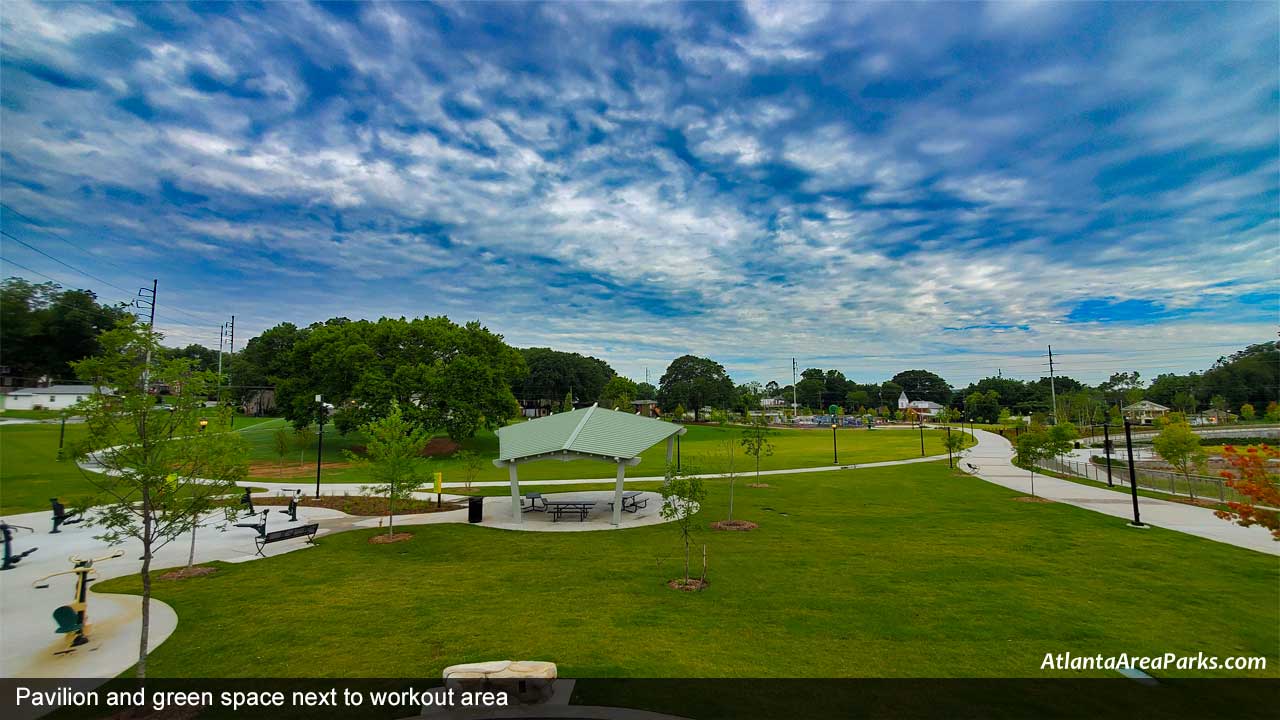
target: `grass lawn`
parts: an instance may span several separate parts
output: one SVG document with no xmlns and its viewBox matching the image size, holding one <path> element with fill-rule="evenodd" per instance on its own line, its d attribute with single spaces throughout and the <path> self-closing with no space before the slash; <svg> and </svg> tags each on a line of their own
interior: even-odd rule
<svg viewBox="0 0 1280 720">
<path fill-rule="evenodd" d="M 77 499 L 95 495 L 95 489 L 83 476 L 72 460 L 57 461 L 60 426 L 55 424 L 26 424 L 22 425 L 0 425 L 0 515 L 50 509 L 49 498 L 58 496 L 65 505 L 72 506 Z M 73 442 L 84 437 L 87 428 L 82 424 L 67 424 L 66 429 L 66 442 L 68 446 Z"/>
<path fill-rule="evenodd" d="M 708 545 L 710 589 L 701 593 L 677 593 L 663 583 L 681 573 L 682 552 L 676 529 L 669 525 L 586 533 L 520 533 L 458 524 L 412 527 L 413 540 L 395 545 L 370 545 L 373 529 L 321 537 L 316 548 L 244 564 L 222 564 L 209 576 L 155 584 L 155 596 L 174 607 L 181 619 L 175 632 L 149 659 L 150 677 L 435 677 L 448 664 L 505 658 L 554 660 L 565 677 L 758 677 L 783 676 L 1034 677 L 1091 674 L 1040 670 L 1045 653 L 1266 655 L 1269 669 L 1254 674 L 1277 678 L 1280 570 L 1271 556 L 1164 530 L 1134 531 L 1116 519 L 1066 505 L 1014 502 L 1017 493 L 929 464 L 768 478 L 769 488 L 736 487 L 736 517 L 761 524 L 753 533 L 716 533 L 704 526 L 726 515 L 728 483 L 713 480 L 694 542 Z M 98 583 L 98 592 L 138 592 L 137 576 Z M 1158 677 L 1205 674 L 1193 671 L 1160 671 Z M 263 628 L 287 628 L 287 642 L 279 634 Z"/>
<path fill-rule="evenodd" d="M 842 465 L 920 457 L 920 432 L 912 429 L 878 429 L 873 431 L 845 429 L 838 431 L 839 458 Z M 823 466 L 832 464 L 832 433 L 828 428 L 812 430 L 779 430 L 771 439 L 774 446 L 773 455 L 761 458 L 762 470 Z M 725 466 L 721 448 L 724 440 L 738 441 L 742 428 L 690 425 L 680 442 L 681 465 L 696 467 L 706 472 L 722 472 Z M 349 467 L 343 451 L 364 443 L 363 437 L 357 432 L 341 437 L 329 425 L 324 438 L 323 462 L 341 464 L 323 469 L 322 482 L 363 482 L 368 472 L 358 467 Z M 612 478 L 617 468 L 606 463 L 588 461 L 550 462 L 526 464 L 520 468 L 521 481 L 579 478 Z M 261 424 L 242 432 L 252 445 L 251 459 L 260 464 L 261 471 L 251 474 L 251 478 L 266 481 L 280 481 L 274 465 L 280 460 L 275 450 L 273 435 L 276 429 L 287 425 L 282 419 Z M 314 477 L 315 441 L 305 452 L 293 447 L 284 460 L 288 477 Z M 629 477 L 661 475 L 665 462 L 665 442 L 642 453 L 642 464 L 626 469 Z M 454 457 L 446 456 L 424 461 L 424 472 L 444 472 L 444 482 L 462 482 L 465 478 L 462 463 Z M 471 449 L 489 460 L 498 456 L 498 440 L 495 433 L 483 430 L 473 438 L 461 444 L 462 449 Z M 924 434 L 926 452 L 931 455 L 947 453 L 942 443 L 946 431 L 926 430 Z M 476 481 L 507 481 L 506 470 L 485 462 Z M 738 472 L 754 469 L 754 460 L 743 453 L 740 445 L 736 445 Z"/>
<path fill-rule="evenodd" d="M 49 419 L 58 419 L 62 412 L 55 410 L 32 410 L 14 409 L 12 410 L 0 410 L 0 418 L 15 419 L 34 419 L 38 420 Z"/>
</svg>

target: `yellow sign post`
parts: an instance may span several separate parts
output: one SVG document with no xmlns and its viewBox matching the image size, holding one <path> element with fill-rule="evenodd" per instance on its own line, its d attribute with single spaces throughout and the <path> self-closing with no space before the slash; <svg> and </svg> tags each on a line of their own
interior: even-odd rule
<svg viewBox="0 0 1280 720">
<path fill-rule="evenodd" d="M 434 472 L 435 489 L 437 496 L 437 507 L 440 508 L 442 504 L 441 499 L 443 472 Z"/>
</svg>

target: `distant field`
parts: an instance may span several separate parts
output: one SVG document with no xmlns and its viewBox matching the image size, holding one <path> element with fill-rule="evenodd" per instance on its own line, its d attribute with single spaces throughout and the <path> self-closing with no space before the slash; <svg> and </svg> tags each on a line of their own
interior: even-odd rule
<svg viewBox="0 0 1280 720">
<path fill-rule="evenodd" d="M 278 428 L 285 428 L 292 438 L 292 430 L 283 419 L 264 422 L 242 432 L 252 443 L 251 460 L 256 464 L 252 478 L 267 481 L 314 476 L 316 456 L 315 440 L 306 450 L 292 445 L 283 459 L 276 453 L 273 435 Z M 920 431 L 905 429 L 842 429 L 837 431 L 840 465 L 920 457 Z M 735 447 L 737 472 L 746 473 L 754 470 L 754 460 L 743 453 L 739 441 L 743 428 L 691 425 L 680 441 L 680 463 L 709 472 L 724 472 L 728 464 L 723 454 L 726 441 Z M 771 439 L 775 448 L 771 456 L 761 458 L 760 470 L 825 466 L 833 463 L 831 430 L 824 428 L 808 430 L 778 430 Z M 337 464 L 322 470 L 322 482 L 362 482 L 366 474 L 362 468 L 352 467 L 343 452 L 361 446 L 365 440 L 358 432 L 341 437 L 330 425 L 326 427 L 322 462 Z M 549 461 L 521 466 L 521 481 L 580 478 L 614 478 L 616 467 L 607 463 L 578 460 L 569 462 Z M 451 454 L 422 461 L 424 473 L 444 472 L 444 482 L 462 482 L 465 478 L 462 463 Z M 665 464 L 665 442 L 641 454 L 642 463 L 626 470 L 629 477 L 661 475 Z M 457 448 L 473 450 L 488 461 L 498 456 L 498 440 L 495 432 L 483 430 Z M 945 454 L 944 430 L 924 430 L 925 452 L 930 455 Z M 486 461 L 476 481 L 507 480 L 506 471 Z M 442 437 L 436 441 L 444 450 L 452 447 L 453 443 Z"/>
</svg>

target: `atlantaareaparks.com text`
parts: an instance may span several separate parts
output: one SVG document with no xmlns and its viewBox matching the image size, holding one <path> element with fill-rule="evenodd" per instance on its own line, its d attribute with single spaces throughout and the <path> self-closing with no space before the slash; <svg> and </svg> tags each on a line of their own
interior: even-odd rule
<svg viewBox="0 0 1280 720">
<path fill-rule="evenodd" d="M 1156 656 L 1130 656 L 1124 653 L 1118 656 L 1088 655 L 1079 656 L 1069 652 L 1060 654 L 1046 653 L 1041 665 L 1041 670 L 1115 670 L 1131 668 L 1142 670 L 1266 670 L 1266 656 L 1246 656 L 1222 658 L 1207 656 L 1202 652 L 1195 655 L 1179 655 L 1171 652 Z"/>
</svg>

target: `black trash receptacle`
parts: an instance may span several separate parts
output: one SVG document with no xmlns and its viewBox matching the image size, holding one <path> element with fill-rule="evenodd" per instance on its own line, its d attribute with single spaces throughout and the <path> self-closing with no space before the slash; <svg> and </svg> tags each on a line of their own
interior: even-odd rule
<svg viewBox="0 0 1280 720">
<path fill-rule="evenodd" d="M 482 522 L 483 512 L 483 496 L 474 496 L 469 498 L 468 503 L 468 523 L 478 523 Z"/>
</svg>

